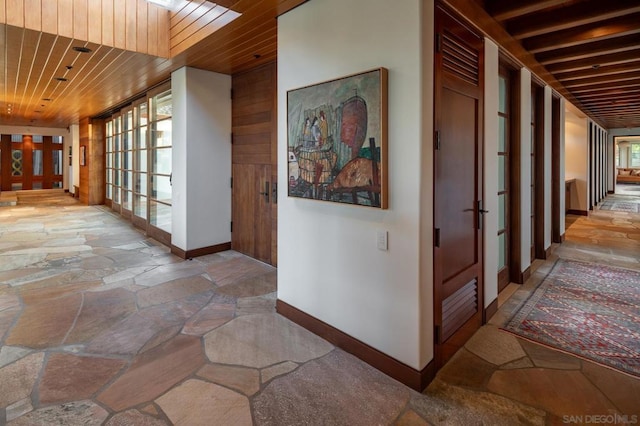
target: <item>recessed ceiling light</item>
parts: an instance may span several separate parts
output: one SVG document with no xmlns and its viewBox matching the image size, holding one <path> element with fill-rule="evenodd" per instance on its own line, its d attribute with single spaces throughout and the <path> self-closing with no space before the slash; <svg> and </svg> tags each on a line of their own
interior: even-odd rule
<svg viewBox="0 0 640 426">
<path fill-rule="evenodd" d="M 41 100 L 46 101 L 48 101 L 46 102 L 53 100 L 50 98 L 44 98 Z"/>
<path fill-rule="evenodd" d="M 600 68 L 600 64 L 596 64 L 592 65 L 593 70 L 594 69 L 596 69 Z"/>
<path fill-rule="evenodd" d="M 86 47 L 82 46 L 76 46 L 72 47 L 73 50 L 80 53 L 90 53 L 92 50 Z"/>
<path fill-rule="evenodd" d="M 259 54 L 254 54 L 254 58 L 257 59 L 261 58 L 261 55 Z"/>
<path fill-rule="evenodd" d="M 72 65 L 68 65 L 66 66 L 67 70 L 69 70 L 73 69 L 73 66 Z"/>
<path fill-rule="evenodd" d="M 42 113 L 42 111 L 40 110 L 34 110 L 34 113 Z"/>
<path fill-rule="evenodd" d="M 57 81 L 64 82 L 68 81 L 68 79 L 63 77 L 57 77 L 55 78 Z"/>
</svg>

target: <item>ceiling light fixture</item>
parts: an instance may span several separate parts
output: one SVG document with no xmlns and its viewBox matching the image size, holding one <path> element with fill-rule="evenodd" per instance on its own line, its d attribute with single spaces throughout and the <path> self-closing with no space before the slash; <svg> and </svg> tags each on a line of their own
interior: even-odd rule
<svg viewBox="0 0 640 426">
<path fill-rule="evenodd" d="M 55 80 L 62 82 L 64 82 L 68 81 L 68 79 L 63 77 L 55 77 Z"/>
<path fill-rule="evenodd" d="M 80 53 L 89 53 L 93 51 L 89 48 L 82 46 L 75 46 L 71 48 L 73 49 L 73 50 Z"/>
<path fill-rule="evenodd" d="M 179 4 L 183 0 L 147 0 L 148 2 L 156 5 L 163 8 L 171 10 L 175 10 L 177 9 Z"/>
</svg>

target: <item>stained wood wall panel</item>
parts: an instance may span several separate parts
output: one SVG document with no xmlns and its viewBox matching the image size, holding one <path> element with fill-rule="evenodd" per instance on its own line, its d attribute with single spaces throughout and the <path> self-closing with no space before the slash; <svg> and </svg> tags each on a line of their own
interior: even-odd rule
<svg viewBox="0 0 640 426">
<path fill-rule="evenodd" d="M 42 26 L 41 30 L 46 33 L 54 34 L 58 34 L 58 4 L 54 1 L 50 1 L 46 0 L 41 3 L 42 19 Z"/>
<path fill-rule="evenodd" d="M 108 0 L 102 0 L 102 44 L 110 46 L 114 46 L 114 34 L 113 3 Z"/>
<path fill-rule="evenodd" d="M 148 24 L 146 29 L 147 31 L 147 36 L 148 54 L 151 55 L 158 56 L 158 13 L 157 9 L 153 8 L 148 8 L 147 21 Z"/>
<path fill-rule="evenodd" d="M 125 50 L 136 51 L 137 47 L 137 0 L 126 0 L 126 11 L 125 15 L 127 16 L 125 27 L 126 33 L 126 41 Z M 145 45 L 141 53 L 146 53 L 147 50 Z"/>
<path fill-rule="evenodd" d="M 24 0 L 6 0 L 6 23 L 20 27 L 24 26 Z"/>
<path fill-rule="evenodd" d="M 40 29 L 42 26 L 41 3 L 41 0 L 25 0 L 24 7 L 27 12 L 29 13 L 25 13 L 25 27 L 31 29 Z"/>
<path fill-rule="evenodd" d="M 88 0 L 87 6 L 88 12 L 88 41 L 99 44 L 102 43 L 102 4 L 101 0 Z"/>
<path fill-rule="evenodd" d="M 73 9 L 73 37 L 80 40 L 88 41 L 88 15 L 87 0 L 74 0 Z"/>
<path fill-rule="evenodd" d="M 73 0 L 58 0 L 58 34 L 65 37 L 73 38 Z"/>
</svg>

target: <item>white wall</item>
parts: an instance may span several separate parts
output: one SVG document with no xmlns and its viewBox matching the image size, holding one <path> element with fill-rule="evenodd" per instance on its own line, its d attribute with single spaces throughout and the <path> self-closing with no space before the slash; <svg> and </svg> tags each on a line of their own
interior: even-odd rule
<svg viewBox="0 0 640 426">
<path fill-rule="evenodd" d="M 587 118 L 571 105 L 565 108 L 565 164 L 565 179 L 576 179 L 576 183 L 571 188 L 570 203 L 566 208 L 570 209 L 584 211 L 588 211 L 588 167 L 589 163 L 588 158 L 588 122 Z"/>
<path fill-rule="evenodd" d="M 287 157 L 287 91 L 323 81 L 380 67 L 389 69 L 388 161 L 389 165 L 389 210 L 382 210 L 289 197 L 280 190 L 278 220 L 278 298 L 366 343 L 415 369 L 420 369 L 431 359 L 433 349 L 424 351 L 420 331 L 433 328 L 433 317 L 423 318 L 420 313 L 421 300 L 432 300 L 432 288 L 420 288 L 420 173 L 428 174 L 429 170 L 421 170 L 421 153 L 423 111 L 419 94 L 423 92 L 421 62 L 421 0 L 365 0 L 313 0 L 278 18 L 278 150 L 280 160 Z M 376 249 L 376 232 L 380 229 L 388 231 L 389 251 L 381 251 Z M 287 188 L 287 161 L 279 161 L 279 187 Z"/>
<path fill-rule="evenodd" d="M 72 165 L 70 173 L 71 177 L 69 184 L 69 188 L 70 192 L 75 193 L 73 185 L 80 187 L 80 143 L 79 128 L 79 124 L 74 124 L 70 126 L 70 136 L 72 148 Z"/>
<path fill-rule="evenodd" d="M 531 72 L 527 69 L 523 67 L 520 71 L 520 131 L 521 153 L 520 159 L 521 185 L 520 191 L 521 197 L 520 201 L 521 211 L 521 263 L 522 273 L 531 264 L 531 211 L 532 207 L 531 202 L 531 146 L 532 142 L 531 133 L 531 89 L 532 85 Z"/>
<path fill-rule="evenodd" d="M 549 86 L 545 86 L 544 89 L 544 201 L 545 205 L 544 214 L 544 248 L 545 250 L 551 246 L 552 238 L 552 149 L 552 90 Z"/>
<path fill-rule="evenodd" d="M 489 211 L 484 217 L 484 306 L 486 307 L 497 298 L 498 291 L 497 274 L 499 244 L 497 235 L 498 229 L 498 215 L 499 211 L 498 200 L 498 120 L 499 98 L 499 53 L 497 45 L 489 39 L 485 39 L 485 76 L 484 87 L 485 91 L 484 102 L 484 209 Z"/>
<path fill-rule="evenodd" d="M 172 155 L 173 168 L 172 207 L 172 244 L 185 251 L 230 242 L 231 202 L 230 178 L 231 174 L 231 101 L 230 97 L 231 83 L 230 76 L 192 68 L 184 67 L 172 73 L 173 126 L 172 131 L 173 146 Z"/>
</svg>

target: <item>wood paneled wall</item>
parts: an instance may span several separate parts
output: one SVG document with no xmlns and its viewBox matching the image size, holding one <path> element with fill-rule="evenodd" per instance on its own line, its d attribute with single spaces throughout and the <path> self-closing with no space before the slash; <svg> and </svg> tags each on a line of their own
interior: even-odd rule
<svg viewBox="0 0 640 426">
<path fill-rule="evenodd" d="M 151 4 L 144 0 L 0 0 L 0 24 L 4 23 L 9 25 L 122 49 L 167 58 L 169 57 L 169 32 L 170 12 Z"/>
<path fill-rule="evenodd" d="M 90 205 L 97 205 L 104 204 L 105 200 L 105 169 L 104 120 L 92 119 L 86 118 L 81 120 L 79 125 L 80 147 L 85 150 L 85 165 L 80 165 L 80 201 L 85 204 Z"/>
<path fill-rule="evenodd" d="M 192 0 L 185 4 L 183 8 L 171 14 L 170 23 L 170 55 L 172 57 L 182 52 L 196 43 L 204 39 L 225 25 L 237 18 L 240 14 L 227 8 L 219 2 L 213 3 L 203 0 Z"/>
</svg>

